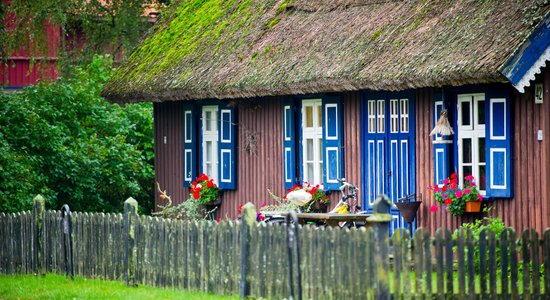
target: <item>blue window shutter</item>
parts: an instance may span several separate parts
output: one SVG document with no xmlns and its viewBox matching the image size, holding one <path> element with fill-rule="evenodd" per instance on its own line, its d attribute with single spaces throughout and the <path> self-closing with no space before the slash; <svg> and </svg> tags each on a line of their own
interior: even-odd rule
<svg viewBox="0 0 550 300">
<path fill-rule="evenodd" d="M 442 143 L 445 139 L 449 141 L 449 137 L 442 137 L 438 135 L 433 135 L 434 145 L 434 184 L 442 184 L 444 179 L 450 176 L 451 163 L 452 153 L 452 144 Z M 445 109 L 445 105 L 442 93 L 434 93 L 434 113 L 433 126 L 435 126 L 440 116 L 441 111 Z"/>
<path fill-rule="evenodd" d="M 486 168 L 486 186 L 487 196 L 493 198 L 510 198 L 513 196 L 512 151 L 512 125 L 511 102 L 508 91 L 505 87 L 501 89 L 491 91 L 486 94 L 485 106 L 486 120 L 486 149 L 485 153 L 487 165 Z"/>
<path fill-rule="evenodd" d="M 189 187 L 191 183 L 197 176 L 197 133 L 196 126 L 197 124 L 196 111 L 194 110 L 192 105 L 185 105 L 183 108 L 183 170 L 184 186 Z"/>
<path fill-rule="evenodd" d="M 285 189 L 290 189 L 296 182 L 296 162 L 295 155 L 296 151 L 295 142 L 295 111 L 294 103 L 292 100 L 288 100 L 283 103 L 283 144 L 284 166 L 284 183 Z"/>
<path fill-rule="evenodd" d="M 343 120 L 342 103 L 340 99 L 336 97 L 325 97 L 323 100 L 323 156 L 323 173 L 324 189 L 328 191 L 334 190 L 338 190 L 340 184 L 337 179 L 342 178 L 344 173 L 343 148 Z"/>
<path fill-rule="evenodd" d="M 222 189 L 232 190 L 236 189 L 237 178 L 236 177 L 236 168 L 237 154 L 236 150 L 237 134 L 237 113 L 235 107 L 220 105 L 218 118 L 219 122 L 219 154 L 218 161 L 219 187 Z"/>
</svg>

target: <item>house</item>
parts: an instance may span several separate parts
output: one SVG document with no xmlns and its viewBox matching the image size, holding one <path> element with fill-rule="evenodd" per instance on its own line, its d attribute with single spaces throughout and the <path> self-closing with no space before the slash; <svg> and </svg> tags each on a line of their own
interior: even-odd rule
<svg viewBox="0 0 550 300">
<path fill-rule="evenodd" d="M 8 53 L 1 52 L 3 61 L 0 65 L 0 90 L 10 91 L 17 90 L 30 85 L 34 85 L 41 81 L 51 81 L 57 79 L 59 72 L 59 61 L 64 56 L 73 59 L 80 58 L 82 50 L 85 46 L 86 37 L 80 20 L 76 19 L 69 21 L 65 32 L 61 25 L 45 21 L 43 27 L 43 36 L 33 37 L 34 33 L 28 35 L 24 43 L 20 48 L 10 51 L 10 49 L 2 49 Z M 14 8 L 7 8 L 14 4 L 7 0 L 2 0 L 0 18 L 3 23 L 3 30 L 8 34 L 13 34 L 12 29 L 19 25 L 13 12 Z M 159 7 L 149 4 L 143 6 L 143 21 L 150 25 L 156 22 Z M 116 62 L 120 61 L 126 48 L 122 45 L 101 45 L 101 51 L 105 53 L 112 53 Z M 107 5 L 104 0 L 100 5 Z"/>
<path fill-rule="evenodd" d="M 487 204 L 494 209 L 488 214 L 502 217 L 506 223 L 520 230 L 531 226 L 540 230 L 550 225 L 550 70 L 544 65 L 550 57 L 550 5 L 534 1 L 460 1 L 285 0 L 221 1 L 176 1 L 163 15 L 150 34 L 119 69 L 104 88 L 103 95 L 114 102 L 129 103 L 140 101 L 154 101 L 156 181 L 176 199 L 187 199 L 189 182 L 202 171 L 214 177 L 224 191 L 219 217 L 234 217 L 240 204 L 251 201 L 258 205 L 269 199 L 267 188 L 280 195 L 296 182 L 323 183 L 326 190 L 333 191 L 338 187 L 337 179 L 343 176 L 360 187 L 363 206 L 369 208 L 378 193 L 387 193 L 392 200 L 414 193 L 423 197 L 417 225 L 435 228 L 442 226 L 453 228 L 482 215 L 455 217 L 442 212 L 430 213 L 429 208 L 435 201 L 426 188 L 456 172 L 462 177 L 469 173 L 478 178 Z M 429 136 L 442 108 L 447 109 L 455 134 L 446 145 Z M 392 228 L 403 226 L 402 218 L 396 218 Z M 331 193 L 331 201 L 337 201 L 339 193 Z"/>
</svg>

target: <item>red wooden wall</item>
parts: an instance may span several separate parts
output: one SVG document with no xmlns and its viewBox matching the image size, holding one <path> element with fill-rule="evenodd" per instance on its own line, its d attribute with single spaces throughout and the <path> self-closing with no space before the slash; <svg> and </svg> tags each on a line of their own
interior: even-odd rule
<svg viewBox="0 0 550 300">
<path fill-rule="evenodd" d="M 501 217 L 506 225 L 514 227 L 516 232 L 528 228 L 536 228 L 540 233 L 546 228 L 550 226 L 550 199 L 549 193 L 550 175 L 550 71 L 547 67 L 536 81 L 544 83 L 544 104 L 534 104 L 534 91 L 533 84 L 522 94 L 514 92 L 513 96 L 514 152 L 513 162 L 514 172 L 514 199 L 501 199 L 485 202 L 493 208 L 487 216 Z M 429 213 L 429 207 L 436 202 L 427 191 L 426 187 L 433 184 L 433 146 L 428 135 L 433 123 L 433 114 L 431 100 L 433 91 L 429 89 L 419 89 L 417 93 L 416 105 L 417 137 L 417 182 L 418 191 L 424 194 L 424 201 L 419 212 L 419 225 L 433 229 L 440 227 L 455 229 L 465 222 L 471 222 L 477 216 L 454 217 L 440 210 L 435 213 Z M 543 141 L 537 141 L 537 133 L 538 129 L 543 130 Z"/>
<path fill-rule="evenodd" d="M 283 182 L 284 174 L 283 148 L 282 143 L 282 98 L 264 98 L 260 102 L 248 103 L 244 99 L 238 107 L 238 133 L 237 190 L 224 192 L 220 209 L 216 216 L 223 218 L 235 218 L 240 205 L 251 201 L 259 208 L 263 203 L 274 204 L 273 199 L 269 196 L 267 188 L 280 196 L 284 195 L 285 191 Z M 189 197 L 189 190 L 183 187 L 182 156 L 182 102 L 154 103 L 155 135 L 155 161 L 156 179 L 177 204 Z M 346 140 L 345 147 L 345 161 L 346 175 L 349 181 L 361 187 L 360 147 L 355 144 L 360 141 L 359 110 L 359 93 L 349 93 L 344 96 L 344 114 L 347 121 L 344 130 Z M 250 136 L 255 136 L 255 154 L 245 151 L 246 142 L 251 140 Z M 334 193 L 330 196 L 333 206 L 339 198 L 339 193 Z M 164 204 L 156 193 L 156 204 Z M 166 135 L 166 143 L 163 142 Z"/>
<path fill-rule="evenodd" d="M 540 233 L 545 228 L 550 226 L 550 198 L 548 194 L 550 181 L 550 72 L 547 68 L 537 81 L 545 82 L 544 104 L 534 104 L 533 95 L 533 88 L 528 88 L 525 94 L 514 93 L 513 99 L 514 123 L 514 199 L 502 199 L 488 202 L 493 208 L 489 215 L 502 217 L 505 223 L 519 230 L 534 226 Z M 224 192 L 222 205 L 217 217 L 235 218 L 239 205 L 251 201 L 258 207 L 264 202 L 273 203 L 267 191 L 268 188 L 280 196 L 284 194 L 283 179 L 282 119 L 282 98 L 264 98 L 252 105 L 242 101 L 238 109 L 239 136 L 238 147 L 238 190 Z M 430 213 L 429 208 L 435 201 L 426 188 L 433 183 L 433 144 L 428 135 L 433 126 L 432 96 L 434 90 L 430 88 L 416 90 L 416 138 L 417 192 L 423 196 L 423 203 L 418 215 L 419 226 L 427 227 L 433 230 L 440 227 L 454 229 L 464 222 L 472 221 L 475 216 L 454 217 L 440 209 L 437 213 Z M 156 176 L 162 187 L 179 202 L 188 198 L 188 191 L 182 185 L 182 119 L 180 102 L 167 102 L 154 104 L 155 128 L 155 160 Z M 344 131 L 345 175 L 349 181 L 360 187 L 362 182 L 361 167 L 360 92 L 343 93 L 345 126 Z M 256 153 L 249 153 L 244 150 L 245 141 L 250 134 L 256 137 Z M 537 129 L 543 130 L 543 141 L 537 141 Z M 339 194 L 335 193 L 331 195 L 332 204 L 336 204 Z"/>
<path fill-rule="evenodd" d="M 0 63 L 0 85 L 7 87 L 21 87 L 35 84 L 40 80 L 50 81 L 56 79 L 58 75 L 57 68 L 57 63 L 60 47 L 62 33 L 59 26 L 47 23 L 44 27 L 45 35 L 47 42 L 47 49 L 37 49 L 36 53 L 31 53 L 30 47 L 23 47 L 11 54 L 6 63 Z"/>
</svg>

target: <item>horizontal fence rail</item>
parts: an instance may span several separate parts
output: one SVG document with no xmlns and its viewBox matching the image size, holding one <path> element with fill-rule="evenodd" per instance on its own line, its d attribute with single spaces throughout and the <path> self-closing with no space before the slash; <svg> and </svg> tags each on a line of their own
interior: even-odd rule
<svg viewBox="0 0 550 300">
<path fill-rule="evenodd" d="M 59 211 L 44 211 L 41 218 L 36 211 L 11 214 L 0 214 L 0 274 L 67 273 L 68 262 L 72 261 L 75 275 L 90 278 L 117 280 L 126 280 L 131 285 L 146 285 L 200 291 L 226 295 L 240 295 L 243 279 L 247 287 L 247 295 L 260 298 L 277 299 L 288 298 L 291 291 L 301 291 L 297 299 L 357 299 L 406 298 L 414 296 L 449 298 L 491 298 L 532 296 L 542 298 L 550 296 L 550 229 L 541 236 L 534 230 L 527 230 L 520 234 L 506 228 L 497 238 L 491 230 L 485 230 L 475 237 L 468 229 L 453 233 L 445 229 L 438 229 L 433 237 L 428 230 L 420 228 L 411 236 L 407 230 L 397 230 L 391 238 L 377 227 L 354 229 L 328 228 L 298 225 L 299 242 L 293 266 L 289 262 L 286 224 L 251 223 L 244 235 L 241 221 L 194 222 L 139 216 L 134 212 L 134 217 L 117 214 L 89 213 L 71 213 L 70 233 L 66 224 L 66 216 Z M 288 280 L 289 268 L 300 268 L 301 287 Z M 247 256 L 242 260 L 243 244 L 247 247 Z M 64 234 L 70 234 L 71 239 L 64 238 Z"/>
</svg>

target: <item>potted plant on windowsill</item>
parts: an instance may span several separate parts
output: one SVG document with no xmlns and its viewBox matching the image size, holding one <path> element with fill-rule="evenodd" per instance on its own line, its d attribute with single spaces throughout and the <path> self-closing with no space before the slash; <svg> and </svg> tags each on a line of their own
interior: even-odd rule
<svg viewBox="0 0 550 300">
<path fill-rule="evenodd" d="M 427 187 L 433 192 L 435 198 L 440 205 L 444 205 L 447 211 L 454 216 L 459 216 L 466 212 L 480 212 L 481 208 L 482 195 L 480 193 L 472 175 L 468 175 L 464 177 L 464 185 L 461 189 L 458 185 L 458 175 L 453 173 L 450 177 L 445 179 L 442 186 L 436 185 Z"/>
<path fill-rule="evenodd" d="M 192 197 L 199 200 L 202 205 L 209 207 L 215 207 L 220 205 L 221 203 L 220 191 L 213 179 L 209 179 L 207 175 L 201 173 L 191 184 L 190 192 Z"/>
</svg>

